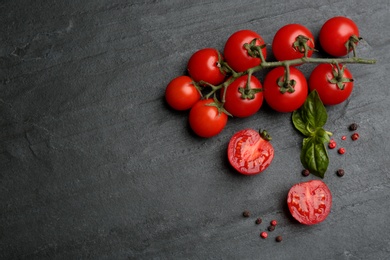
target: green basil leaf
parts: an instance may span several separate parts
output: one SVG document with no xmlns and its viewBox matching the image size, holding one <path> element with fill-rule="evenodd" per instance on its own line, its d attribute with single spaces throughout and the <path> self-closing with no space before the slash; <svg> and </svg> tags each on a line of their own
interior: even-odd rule
<svg viewBox="0 0 390 260">
<path fill-rule="evenodd" d="M 302 134 L 306 136 L 310 136 L 311 134 L 309 130 L 308 130 L 306 126 L 306 122 L 304 120 L 301 115 L 301 111 L 299 110 L 295 110 L 292 115 L 292 120 L 293 124 L 297 130 L 299 130 Z"/>
<path fill-rule="evenodd" d="M 316 129 L 314 136 L 316 138 L 316 142 L 319 143 L 327 143 L 331 140 L 330 139 L 328 132 L 327 132 L 322 128 L 320 127 Z"/>
<path fill-rule="evenodd" d="M 322 139 L 317 136 L 305 138 L 304 137 L 302 149 L 300 157 L 302 165 L 307 169 L 313 174 L 319 177 L 324 178 L 324 176 L 329 164 L 329 159 L 326 147 Z"/>
<path fill-rule="evenodd" d="M 326 109 L 321 100 L 316 90 L 313 90 L 308 96 L 302 107 L 299 109 L 300 111 L 303 122 L 306 123 L 307 126 L 311 128 L 323 127 L 325 124 L 327 120 L 327 113 Z"/>
</svg>

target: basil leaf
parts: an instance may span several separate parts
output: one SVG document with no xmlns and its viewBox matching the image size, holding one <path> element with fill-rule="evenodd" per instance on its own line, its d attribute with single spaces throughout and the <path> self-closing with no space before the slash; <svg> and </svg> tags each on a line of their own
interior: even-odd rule
<svg viewBox="0 0 390 260">
<path fill-rule="evenodd" d="M 296 129 L 300 131 L 303 135 L 308 136 L 312 135 L 308 129 L 307 130 L 306 123 L 302 117 L 301 112 L 300 110 L 295 110 L 292 115 L 292 121 Z"/>
<path fill-rule="evenodd" d="M 301 114 L 301 117 L 303 121 L 309 128 L 313 128 L 322 127 L 324 126 L 327 120 L 327 113 L 326 109 L 321 100 L 316 90 L 313 90 L 308 96 L 302 107 L 299 109 Z"/>
<path fill-rule="evenodd" d="M 313 137 L 304 138 L 303 143 L 302 149 L 300 157 L 302 165 L 307 169 L 313 174 L 319 177 L 324 178 L 324 176 L 329 164 L 329 159 L 326 147 L 323 141 L 323 137 L 317 136 L 311 136 Z"/>
<path fill-rule="evenodd" d="M 316 129 L 314 136 L 316 138 L 316 142 L 321 143 L 328 143 L 330 140 L 329 134 L 324 129 L 319 127 L 319 128 Z"/>
</svg>

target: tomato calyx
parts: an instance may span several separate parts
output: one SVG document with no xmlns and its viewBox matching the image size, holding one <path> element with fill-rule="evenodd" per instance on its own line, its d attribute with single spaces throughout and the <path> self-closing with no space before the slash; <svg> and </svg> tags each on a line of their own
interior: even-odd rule
<svg viewBox="0 0 390 260">
<path fill-rule="evenodd" d="M 353 53 L 353 57 L 356 57 L 356 47 L 359 41 L 362 40 L 362 37 L 359 37 L 355 35 L 352 35 L 349 39 L 345 44 L 345 46 L 347 50 L 348 54 L 352 49 Z"/>
<path fill-rule="evenodd" d="M 250 85 L 252 75 L 252 71 L 250 70 L 249 69 L 248 74 L 246 86 L 245 88 L 241 87 L 238 88 L 238 90 L 241 95 L 241 99 L 254 99 L 256 94 L 263 91 L 263 89 L 259 88 L 251 88 Z"/>
<path fill-rule="evenodd" d="M 308 45 L 308 42 L 310 42 L 313 44 L 314 44 L 313 39 L 310 38 L 303 35 L 300 35 L 296 37 L 296 41 L 293 43 L 292 47 L 296 50 L 301 53 L 304 53 L 304 57 L 308 57 L 308 52 L 311 51 L 318 51 Z"/>
<path fill-rule="evenodd" d="M 285 66 L 285 72 L 283 77 L 279 77 L 277 81 L 277 85 L 279 86 L 280 92 L 281 94 L 285 94 L 286 92 L 291 93 L 295 92 L 294 86 L 296 85 L 296 81 L 293 79 L 290 80 L 290 68 L 287 64 L 287 66 Z"/>
<path fill-rule="evenodd" d="M 265 130 L 261 130 L 260 128 L 259 133 L 262 139 L 266 140 L 267 141 L 271 141 L 272 139 L 272 138 L 269 133 Z"/>
<path fill-rule="evenodd" d="M 219 116 L 222 113 L 224 113 L 229 116 L 232 117 L 232 114 L 227 111 L 224 107 L 224 103 L 219 101 L 216 97 L 214 94 L 213 102 L 206 104 L 206 106 L 213 106 L 217 108 Z"/>
<path fill-rule="evenodd" d="M 263 57 L 262 49 L 266 47 L 266 44 L 261 45 L 257 45 L 256 42 L 260 39 L 254 38 L 250 43 L 246 43 L 245 42 L 244 47 L 247 51 L 249 56 L 256 58 L 260 58 L 263 63 L 265 60 L 264 55 Z"/>
<path fill-rule="evenodd" d="M 332 84 L 336 84 L 337 86 L 340 90 L 344 90 L 345 86 L 345 83 L 353 82 L 354 81 L 352 78 L 348 78 L 344 77 L 344 71 L 346 67 L 345 65 L 339 65 L 337 62 L 336 64 L 332 65 L 333 69 L 332 68 L 333 78 L 331 79 L 328 78 L 328 82 Z M 341 68 L 339 67 L 341 66 Z"/>
<path fill-rule="evenodd" d="M 239 91 L 241 95 L 241 99 L 254 99 L 256 94 L 263 91 L 261 90 L 263 89 L 258 89 L 246 88 L 248 87 L 244 88 L 241 87 L 237 90 Z"/>
</svg>

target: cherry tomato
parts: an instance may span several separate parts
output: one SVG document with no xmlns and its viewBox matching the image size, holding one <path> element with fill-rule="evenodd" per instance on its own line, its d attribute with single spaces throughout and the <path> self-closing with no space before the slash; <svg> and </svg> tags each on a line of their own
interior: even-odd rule
<svg viewBox="0 0 390 260">
<path fill-rule="evenodd" d="M 293 44 L 298 40 L 297 37 L 299 36 L 303 36 L 301 41 L 305 41 L 309 49 L 306 57 L 311 57 L 313 52 L 314 46 L 314 38 L 311 32 L 305 26 L 298 24 L 288 24 L 279 29 L 275 35 L 272 44 L 272 50 L 276 59 L 280 61 L 287 60 L 296 59 L 304 57 L 304 50 L 303 46 L 297 46 Z"/>
<path fill-rule="evenodd" d="M 321 64 L 314 68 L 309 78 L 309 85 L 310 91 L 316 89 L 324 105 L 335 105 L 341 103 L 347 99 L 350 95 L 353 89 L 353 82 L 345 82 L 340 84 L 341 88 L 334 82 L 331 81 L 337 81 L 333 74 L 337 69 L 336 65 L 328 64 Z M 345 78 L 352 79 L 352 75 L 350 71 L 346 68 L 344 68 L 343 77 Z M 339 68 L 341 69 L 343 65 L 339 64 Z"/>
<path fill-rule="evenodd" d="M 213 85 L 217 85 L 223 82 L 225 78 L 225 73 L 222 72 L 220 68 L 219 61 L 218 50 L 211 48 L 207 48 L 196 51 L 190 58 L 187 66 L 188 72 L 191 78 L 196 82 L 198 82 L 202 80 Z"/>
<path fill-rule="evenodd" d="M 256 38 L 256 45 L 260 46 L 264 45 L 264 41 L 260 35 L 253 31 L 249 30 L 241 30 L 232 34 L 228 39 L 225 45 L 224 49 L 224 53 L 225 59 L 231 68 L 237 72 L 241 72 L 246 70 L 252 67 L 258 66 L 261 62 L 260 58 L 253 57 L 249 55 L 247 50 L 244 47 L 245 42 L 249 44 Z M 266 48 L 262 48 L 262 53 L 265 59 L 266 57 Z"/>
<path fill-rule="evenodd" d="M 191 108 L 201 97 L 200 93 L 197 89 L 193 83 L 193 81 L 190 77 L 186 76 L 180 76 L 173 79 L 168 85 L 165 91 L 165 97 L 168 104 L 173 108 L 177 110 L 186 110 Z"/>
<path fill-rule="evenodd" d="M 247 84 L 248 75 L 245 75 L 238 78 L 232 83 L 228 87 L 226 90 L 224 108 L 235 117 L 248 117 L 256 113 L 260 108 L 263 102 L 262 86 L 259 80 L 255 77 L 251 75 L 250 82 L 250 90 L 247 90 L 246 86 Z M 223 97 L 224 88 L 221 91 L 221 101 Z"/>
<path fill-rule="evenodd" d="M 206 100 L 201 100 L 196 103 L 191 109 L 189 115 L 189 121 L 191 129 L 198 135 L 202 137 L 211 137 L 216 135 L 220 133 L 226 125 L 228 118 L 227 114 L 219 110 L 216 106 L 211 104 L 215 101 L 212 99 L 204 99 Z"/>
<path fill-rule="evenodd" d="M 359 31 L 357 26 L 351 19 L 341 16 L 337 16 L 339 17 L 334 17 L 325 22 L 320 30 L 319 37 L 319 41 L 324 51 L 333 56 L 338 57 L 347 55 L 351 50 L 347 48 L 345 44 L 349 41 L 351 36 L 356 37 L 356 45 L 359 37 Z"/>
<path fill-rule="evenodd" d="M 252 129 L 244 129 L 234 134 L 230 140 L 228 146 L 228 159 L 231 165 L 240 173 L 244 175 L 253 175 L 258 174 L 266 169 L 271 163 L 273 159 L 274 155 L 274 149 L 271 143 L 269 142 L 270 138 L 264 130 L 261 134 L 259 132 Z"/>
<path fill-rule="evenodd" d="M 331 210 L 332 202 L 332 196 L 330 191 L 326 184 L 322 181 L 318 180 L 311 180 L 311 181 L 299 183 L 293 186 L 289 191 L 287 199 L 288 208 L 293 217 L 299 222 L 306 225 L 311 225 L 319 223 L 325 220 Z"/>
<path fill-rule="evenodd" d="M 290 67 L 290 80 L 294 80 L 295 84 L 293 87 L 294 92 L 290 93 L 291 92 L 287 91 L 282 94 L 281 89 L 277 82 L 284 81 L 285 67 L 276 67 L 269 72 L 266 76 L 264 82 L 264 97 L 268 105 L 273 109 L 279 112 L 291 112 L 297 109 L 302 106 L 308 94 L 308 89 L 307 82 L 304 75 L 299 70 L 294 67 Z"/>
</svg>

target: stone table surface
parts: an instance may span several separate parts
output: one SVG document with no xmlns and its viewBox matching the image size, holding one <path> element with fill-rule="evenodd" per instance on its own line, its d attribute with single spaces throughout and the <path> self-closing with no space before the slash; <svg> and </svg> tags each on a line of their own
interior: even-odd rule
<svg viewBox="0 0 390 260">
<path fill-rule="evenodd" d="M 304 0 L 278 1 L 265 0 L 183 1 L 142 0 L 28 1 L 17 0 L 0 2 L 0 259 L 389 259 L 390 253 L 390 123 L 389 94 L 390 2 L 386 0 L 372 1 L 335 0 L 323 1 Z M 316 37 L 323 23 L 332 16 L 346 16 L 356 21 L 363 39 L 358 46 L 358 56 L 377 59 L 376 65 L 349 64 L 355 80 L 355 87 L 350 98 L 340 105 L 327 107 L 328 117 L 326 128 L 347 152 L 342 156 L 329 149 L 330 164 L 324 180 L 333 193 L 333 207 L 325 222 L 312 226 L 301 225 L 291 217 L 286 205 L 286 195 L 291 186 L 299 182 L 319 178 L 312 175 L 306 178 L 301 175 L 302 166 L 299 159 L 302 137 L 293 127 L 290 113 L 276 113 L 265 104 L 254 116 L 242 119 L 232 117 L 221 134 L 209 139 L 200 138 L 193 134 L 188 125 L 188 112 L 178 112 L 169 108 L 164 99 L 165 88 L 170 80 L 186 73 L 187 60 L 197 50 L 208 47 L 222 50 L 226 39 L 236 30 L 247 29 L 256 31 L 270 44 L 277 29 L 289 23 L 299 23 L 309 28 Z M 235 132 L 245 128 L 265 128 L 272 134 L 275 157 L 270 167 L 260 175 L 249 177 L 239 175 L 230 167 L 226 157 L 227 142 Z M 265 241 L 258 236 L 272 218 L 280 223 Z M 353 142 L 349 137 L 348 125 L 354 122 L 359 125 L 360 140 Z M 315 64 L 305 64 L 298 68 L 308 77 Z M 339 167 L 347 173 L 341 178 L 334 174 Z M 251 211 L 251 218 L 241 217 L 244 210 Z M 254 222 L 259 215 L 264 223 L 256 226 Z M 274 242 L 277 235 L 283 235 L 282 243 Z M 255 75 L 262 81 L 265 71 Z"/>
</svg>

